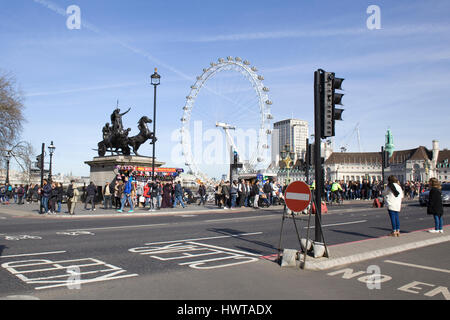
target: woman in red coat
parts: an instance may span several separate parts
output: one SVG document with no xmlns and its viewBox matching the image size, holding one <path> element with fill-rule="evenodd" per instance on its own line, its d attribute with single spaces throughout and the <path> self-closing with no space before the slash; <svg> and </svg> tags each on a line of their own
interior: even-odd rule
<svg viewBox="0 0 450 320">
<path fill-rule="evenodd" d="M 151 196 L 149 192 L 151 190 L 150 187 L 150 182 L 148 183 L 144 186 L 143 193 L 144 198 L 145 196 L 145 200 L 144 207 L 146 207 L 147 206 L 149 201 L 151 200 Z"/>
</svg>

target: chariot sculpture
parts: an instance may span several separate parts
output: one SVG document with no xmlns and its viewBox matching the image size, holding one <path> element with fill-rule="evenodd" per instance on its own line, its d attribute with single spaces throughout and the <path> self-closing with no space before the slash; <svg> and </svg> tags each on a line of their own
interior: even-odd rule
<svg viewBox="0 0 450 320">
<path fill-rule="evenodd" d="M 138 123 L 139 134 L 131 137 L 128 136 L 131 130 L 130 128 L 125 129 L 123 128 L 122 117 L 129 112 L 131 108 L 121 114 L 118 106 L 111 115 L 111 123 L 106 123 L 102 130 L 103 134 L 103 140 L 98 143 L 98 155 L 102 157 L 105 156 L 106 152 L 110 152 L 113 154 L 117 154 L 130 155 L 132 150 L 135 155 L 139 156 L 138 151 L 139 147 L 148 140 L 151 140 L 151 144 L 157 142 L 153 132 L 148 129 L 147 124 L 153 121 L 146 116 L 141 117 Z"/>
</svg>

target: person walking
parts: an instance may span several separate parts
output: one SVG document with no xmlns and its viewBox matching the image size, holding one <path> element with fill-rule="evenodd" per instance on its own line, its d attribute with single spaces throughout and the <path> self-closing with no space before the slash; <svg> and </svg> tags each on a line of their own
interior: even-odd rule
<svg viewBox="0 0 450 320">
<path fill-rule="evenodd" d="M 258 184 L 258 180 L 257 179 L 254 183 L 254 185 L 252 187 L 253 200 L 253 208 L 258 209 L 259 209 L 259 205 L 260 189 Z"/>
<path fill-rule="evenodd" d="M 392 229 L 390 236 L 396 237 L 400 237 L 400 230 L 399 213 L 401 209 L 402 198 L 404 197 L 403 191 L 400 186 L 398 179 L 392 175 L 388 177 L 388 183 L 387 187 L 383 193 L 390 218 L 391 219 Z"/>
<path fill-rule="evenodd" d="M 199 204 L 198 204 L 199 206 L 203 204 L 204 206 L 206 203 L 206 188 L 204 184 L 202 182 L 199 187 L 198 193 L 200 198 Z"/>
<path fill-rule="evenodd" d="M 126 202 L 128 201 L 129 205 L 130 205 L 130 209 L 127 213 L 133 213 L 134 211 L 133 201 L 132 196 L 133 190 L 132 177 L 125 177 L 124 187 L 123 192 L 121 199 L 121 206 L 118 212 L 122 213 Z"/>
<path fill-rule="evenodd" d="M 112 192 L 111 187 L 109 182 L 106 182 L 106 183 L 102 191 L 103 198 L 104 202 L 104 209 L 112 209 Z"/>
<path fill-rule="evenodd" d="M 230 190 L 231 202 L 230 207 L 233 211 L 234 208 L 236 208 L 236 203 L 238 192 L 238 185 L 236 180 L 233 180 L 232 184 L 231 185 Z"/>
<path fill-rule="evenodd" d="M 178 202 L 180 202 L 183 208 L 185 208 L 185 205 L 182 199 L 183 193 L 182 187 L 180 181 L 178 181 L 175 186 L 174 191 L 174 203 L 173 208 L 176 208 Z"/>
<path fill-rule="evenodd" d="M 430 229 L 429 232 L 434 233 L 443 233 L 443 207 L 441 189 L 441 185 L 437 178 L 431 178 L 429 181 L 430 188 L 429 195 L 428 205 L 427 210 L 427 214 L 433 215 L 435 223 L 435 229 Z"/>
<path fill-rule="evenodd" d="M 23 200 L 25 193 L 26 195 L 25 189 L 24 189 L 22 184 L 20 184 L 20 185 L 17 189 L 18 203 L 16 204 L 21 205 L 23 205 Z"/>
<path fill-rule="evenodd" d="M 74 180 L 71 180 L 67 190 L 67 195 L 68 199 L 67 202 L 68 208 L 68 212 L 70 215 L 74 215 L 75 213 L 75 208 L 79 197 L 79 193 L 78 189 L 74 187 Z"/>
<path fill-rule="evenodd" d="M 224 208 L 224 209 L 228 209 L 231 205 L 230 200 L 230 190 L 229 181 L 226 181 L 221 185 L 222 189 L 222 197 Z"/>
<path fill-rule="evenodd" d="M 151 211 L 153 212 L 157 210 L 158 202 L 158 186 L 156 182 L 154 181 L 153 180 L 150 184 L 149 188 L 150 198 L 150 209 L 147 211 Z"/>
<path fill-rule="evenodd" d="M 47 214 L 49 210 L 49 200 L 52 188 L 51 187 L 48 183 L 44 178 L 43 183 L 43 187 L 41 191 L 41 194 L 42 206 L 44 209 L 44 213 Z"/>
<path fill-rule="evenodd" d="M 50 214 L 56 214 L 56 204 L 58 200 L 58 191 L 56 185 L 56 183 L 52 182 L 51 187 L 51 189 L 49 201 Z"/>
<path fill-rule="evenodd" d="M 91 211 L 95 211 L 95 198 L 97 194 L 97 189 L 94 183 L 91 181 L 89 185 L 86 189 L 86 195 L 85 205 L 84 209 L 87 210 L 87 205 L 90 201 L 91 205 Z"/>
<path fill-rule="evenodd" d="M 148 181 L 145 185 L 143 189 L 143 195 L 145 199 L 145 200 L 143 205 L 145 209 L 151 200 L 151 191 L 152 185 L 151 187 L 152 182 L 150 181 Z M 151 210 L 151 206 L 150 204 L 150 209 L 148 210 Z"/>
<path fill-rule="evenodd" d="M 64 190 L 63 192 L 63 187 L 61 183 L 56 183 L 57 197 L 57 201 L 58 209 L 55 211 L 60 214 L 62 205 Z"/>
</svg>

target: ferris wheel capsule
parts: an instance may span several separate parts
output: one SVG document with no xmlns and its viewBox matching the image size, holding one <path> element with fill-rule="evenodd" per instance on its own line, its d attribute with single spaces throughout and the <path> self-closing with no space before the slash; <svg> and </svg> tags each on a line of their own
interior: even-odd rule
<svg viewBox="0 0 450 320">
<path fill-rule="evenodd" d="M 227 58 L 228 61 L 233 61 L 233 57 L 229 56 Z"/>
<path fill-rule="evenodd" d="M 219 58 L 218 61 L 220 63 L 222 63 L 226 61 L 222 58 Z"/>
<path fill-rule="evenodd" d="M 239 62 L 242 62 L 242 59 L 240 57 L 236 57 L 235 60 Z"/>
<path fill-rule="evenodd" d="M 252 67 L 251 69 L 252 71 L 257 72 L 258 70 L 256 67 Z"/>
</svg>

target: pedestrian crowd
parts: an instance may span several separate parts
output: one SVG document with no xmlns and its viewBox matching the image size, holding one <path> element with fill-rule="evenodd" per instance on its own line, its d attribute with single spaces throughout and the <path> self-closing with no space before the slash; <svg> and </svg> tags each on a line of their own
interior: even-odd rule
<svg viewBox="0 0 450 320">
<path fill-rule="evenodd" d="M 41 202 L 41 212 L 45 214 L 52 214 L 61 213 L 64 200 L 67 204 L 67 213 L 74 215 L 77 202 L 83 202 L 85 210 L 95 211 L 97 203 L 102 202 L 104 209 L 115 209 L 120 213 L 128 206 L 128 213 L 133 213 L 135 208 L 141 208 L 155 211 L 164 208 L 175 208 L 179 205 L 184 208 L 189 204 L 203 205 L 210 203 L 220 208 L 231 209 L 246 207 L 257 208 L 284 205 L 284 193 L 287 186 L 275 181 L 245 180 L 222 181 L 214 186 L 210 186 L 200 183 L 197 192 L 197 196 L 189 189 L 182 186 L 180 182 L 166 181 L 159 181 L 135 182 L 132 177 L 118 175 L 112 183 L 106 182 L 104 186 L 98 187 L 92 182 L 80 192 L 72 180 L 65 191 L 61 183 L 44 180 L 42 189 L 38 184 L 21 185 L 13 185 L 8 184 L 0 185 L 0 203 L 4 205 L 16 204 L 21 205 Z M 436 178 L 431 178 L 428 184 L 408 181 L 402 185 L 395 176 L 389 176 L 385 185 L 378 181 L 371 182 L 367 180 L 346 182 L 342 181 L 325 182 L 323 200 L 331 201 L 335 198 L 349 200 L 370 200 L 382 198 L 383 205 L 387 208 L 391 222 L 392 228 L 391 236 L 400 236 L 400 215 L 402 199 L 407 198 L 412 200 L 419 194 L 428 189 L 429 193 L 427 213 L 434 217 L 435 228 L 429 232 L 438 233 L 443 233 L 443 210 L 441 184 Z M 314 182 L 310 189 L 316 188 Z"/>
<path fill-rule="evenodd" d="M 284 204 L 284 196 L 283 196 L 286 185 L 281 185 L 280 183 L 269 180 L 263 183 L 261 180 L 235 180 L 231 183 L 223 180 L 214 187 L 214 202 L 217 207 L 227 209 L 234 209 L 238 207 L 251 207 L 256 209 L 262 207 L 271 207 L 269 206 Z"/>
<path fill-rule="evenodd" d="M 339 199 L 344 200 L 373 200 L 381 197 L 385 188 L 382 181 L 372 181 L 364 179 L 362 182 L 358 181 L 348 181 L 346 182 L 342 180 L 328 181 L 324 184 L 323 200 L 329 203 Z M 408 199 L 412 200 L 426 190 L 426 183 L 408 181 L 403 184 L 399 183 Z"/>
</svg>

